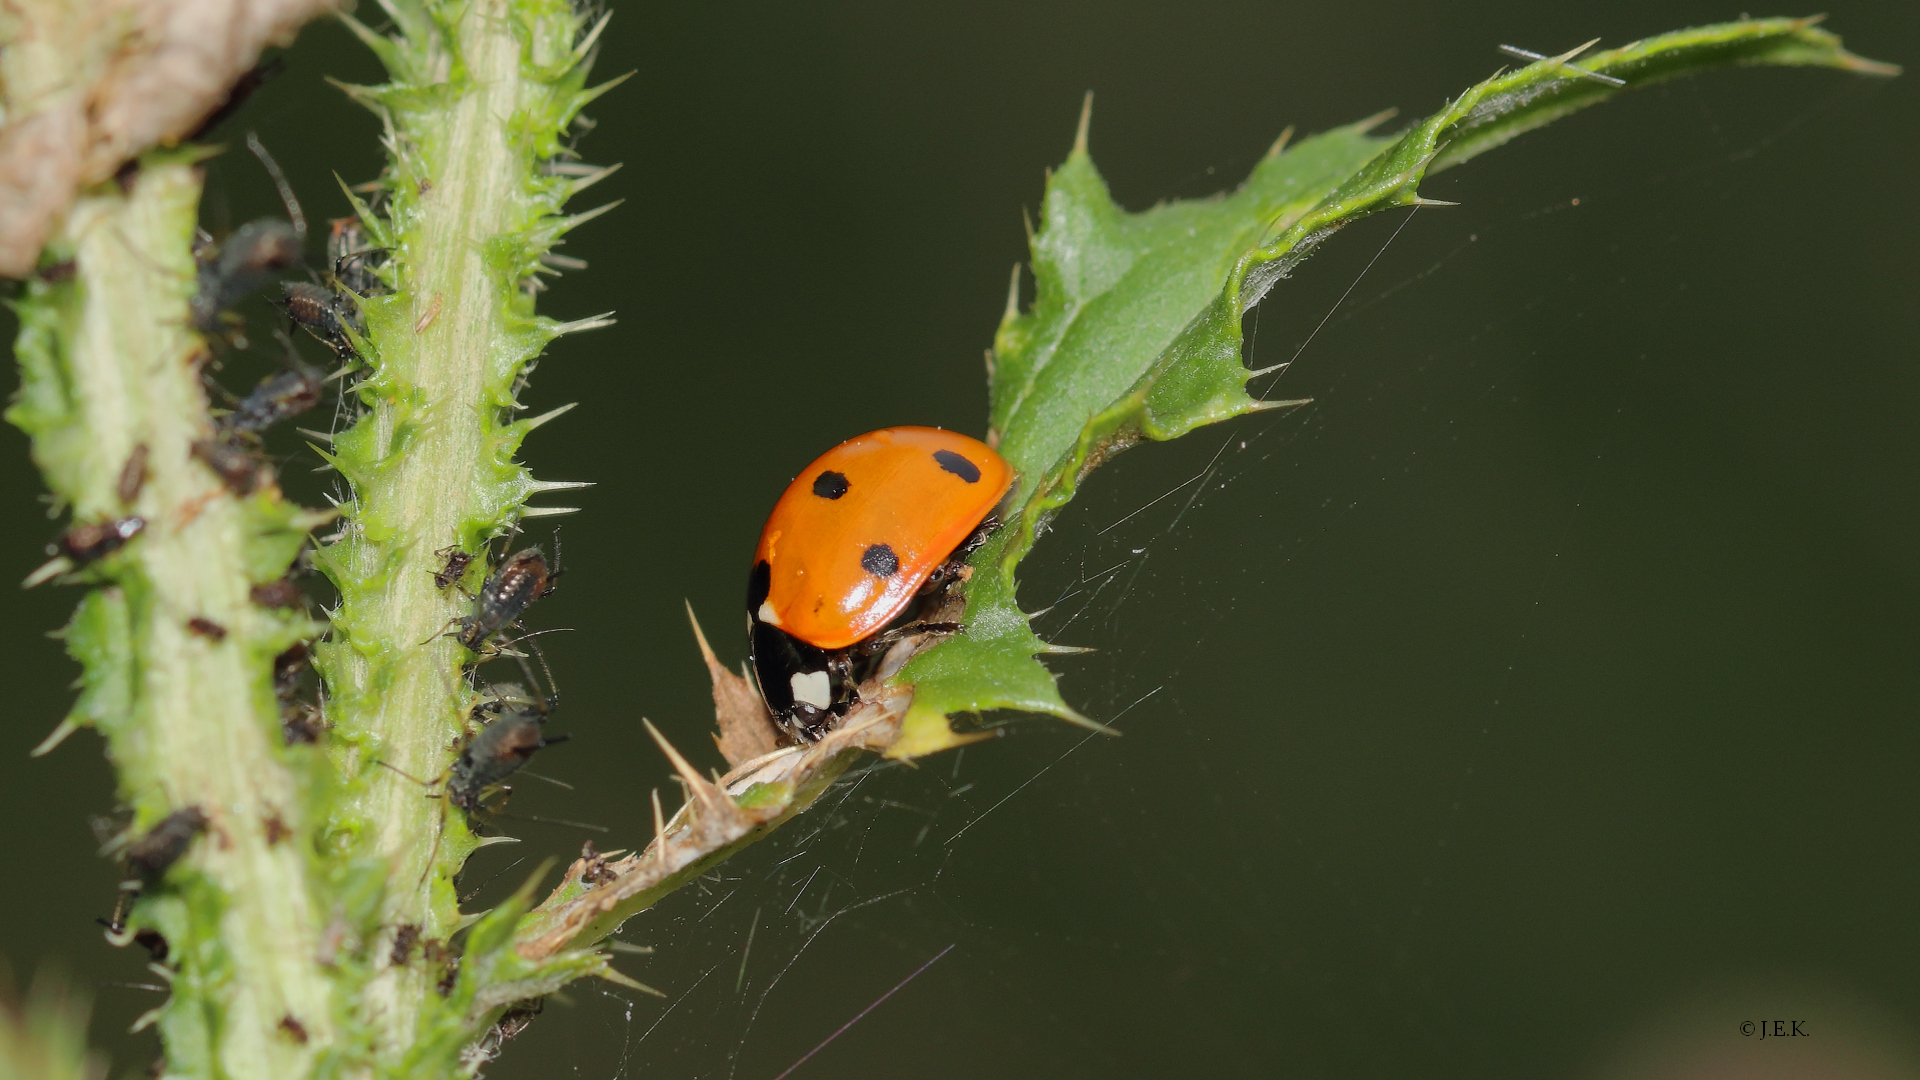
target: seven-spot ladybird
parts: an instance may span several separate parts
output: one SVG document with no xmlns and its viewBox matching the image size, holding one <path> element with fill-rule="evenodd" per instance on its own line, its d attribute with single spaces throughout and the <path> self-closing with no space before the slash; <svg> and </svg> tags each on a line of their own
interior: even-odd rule
<svg viewBox="0 0 1920 1080">
<path fill-rule="evenodd" d="M 855 702 L 857 685 L 872 674 L 893 641 L 890 631 L 920 627 L 919 616 L 937 605 L 954 574 L 946 572 L 951 561 L 973 550 L 992 527 L 989 516 L 1014 482 L 1011 467 L 987 445 L 960 434 L 926 427 L 895 427 L 860 435 L 830 450 L 806 468 L 780 497 L 761 535 L 750 572 L 747 607 L 751 654 L 763 697 L 776 720 L 798 741 L 814 741 Z"/>
</svg>

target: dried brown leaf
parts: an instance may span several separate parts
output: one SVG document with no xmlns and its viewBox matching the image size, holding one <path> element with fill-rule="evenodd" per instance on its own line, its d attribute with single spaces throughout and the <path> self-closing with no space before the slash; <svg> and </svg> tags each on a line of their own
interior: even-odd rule
<svg viewBox="0 0 1920 1080">
<path fill-rule="evenodd" d="M 729 670 L 713 653 L 689 604 L 688 615 L 711 680 L 718 730 L 714 738 L 729 767 L 737 767 L 743 762 L 758 758 L 778 750 L 781 743 L 779 733 L 758 693 L 746 678 Z"/>
<path fill-rule="evenodd" d="M 289 44 L 301 24 L 338 8 L 338 0 L 0 0 L 0 82 L 4 91 L 5 123 L 0 129 L 0 274 L 21 278 L 32 271 L 48 236 L 80 189 L 112 177 L 125 162 L 155 146 L 172 145 L 188 135 L 228 99 L 230 87 L 256 65 L 263 47 Z"/>
</svg>

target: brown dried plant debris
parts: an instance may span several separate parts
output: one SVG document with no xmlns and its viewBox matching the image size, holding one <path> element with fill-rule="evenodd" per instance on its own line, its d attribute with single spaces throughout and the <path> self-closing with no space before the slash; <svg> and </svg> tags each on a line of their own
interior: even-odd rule
<svg viewBox="0 0 1920 1080">
<path fill-rule="evenodd" d="M 697 642 L 711 679 L 718 731 L 713 737 L 729 767 L 737 767 L 744 762 L 762 757 L 780 749 L 782 740 L 760 696 L 748 679 L 729 670 L 717 658 L 710 647 L 689 603 L 688 614 Z"/>
<path fill-rule="evenodd" d="M 0 0 L 0 239 L 0 275 L 23 278 L 34 269 L 44 243 L 81 189 L 109 179 L 129 160 L 155 146 L 171 145 L 190 135 L 228 99 L 230 89 L 256 66 L 263 47 L 289 45 L 299 27 L 314 17 L 337 10 L 340 0 Z"/>
<path fill-rule="evenodd" d="M 554 891 L 521 924 L 515 949 L 525 959 L 539 961 L 570 949 L 590 948 L 620 924 L 709 866 L 764 835 L 786 819 L 807 809 L 863 751 L 884 755 L 897 743 L 914 690 L 888 684 L 915 655 L 947 636 L 944 632 L 909 635 L 889 650 L 875 674 L 858 688 L 859 703 L 818 742 L 786 746 L 752 683 L 728 670 L 714 655 L 689 607 L 689 616 L 712 682 L 719 733 L 714 736 L 731 769 L 725 776 L 706 777 L 649 722 L 642 720 L 672 765 L 685 791 L 685 802 L 670 820 L 664 815 L 658 791 L 653 792 L 654 839 L 641 851 L 618 859 L 586 847 Z M 963 600 L 956 593 L 943 613 L 957 619 Z"/>
<path fill-rule="evenodd" d="M 543 959 L 568 948 L 593 944 L 577 940 L 603 917 L 622 912 L 627 905 L 753 837 L 756 831 L 808 806 L 819 788 L 842 771 L 859 750 L 881 753 L 893 742 L 912 695 L 909 689 L 884 687 L 876 682 L 861 687 L 863 700 L 834 731 L 812 745 L 785 747 L 739 764 L 717 782 L 703 775 L 648 723 L 687 791 L 686 801 L 670 820 L 664 818 L 655 792 L 655 839 L 642 851 L 614 861 L 576 859 L 555 891 L 536 912 L 516 950 L 527 960 Z M 613 880 L 595 886 L 589 876 L 604 879 L 609 871 Z M 614 928 L 606 925 L 595 936 L 602 936 Z"/>
</svg>

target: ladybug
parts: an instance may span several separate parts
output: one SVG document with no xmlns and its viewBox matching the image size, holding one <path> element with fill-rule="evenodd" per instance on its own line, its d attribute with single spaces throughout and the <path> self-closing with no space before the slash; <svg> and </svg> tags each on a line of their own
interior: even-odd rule
<svg viewBox="0 0 1920 1080">
<path fill-rule="evenodd" d="M 998 524 L 991 515 L 1013 484 L 1013 470 L 994 450 L 974 438 L 935 428 L 906 426 L 871 431 L 834 447 L 802 471 L 776 503 L 755 550 L 746 599 L 751 656 L 762 695 L 775 720 L 798 742 L 814 742 L 857 701 L 856 686 L 875 673 L 889 648 L 907 631 L 957 630 L 956 625 L 926 622 L 924 616 L 940 608 L 948 586 L 964 577 L 962 561 Z"/>
</svg>

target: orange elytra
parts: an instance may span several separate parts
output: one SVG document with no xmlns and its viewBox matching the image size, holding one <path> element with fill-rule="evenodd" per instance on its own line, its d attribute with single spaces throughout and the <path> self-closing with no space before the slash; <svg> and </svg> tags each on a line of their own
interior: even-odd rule
<svg viewBox="0 0 1920 1080">
<path fill-rule="evenodd" d="M 867 640 L 909 611 L 929 579 L 985 522 L 1013 484 L 1013 469 L 991 448 L 965 435 L 929 427 L 893 427 L 867 433 L 834 447 L 803 470 L 776 503 L 755 550 L 747 606 L 755 663 L 765 699 L 777 718 L 804 737 L 817 734 L 828 712 L 845 702 L 846 681 L 857 674 L 839 652 Z"/>
</svg>

